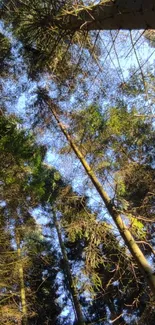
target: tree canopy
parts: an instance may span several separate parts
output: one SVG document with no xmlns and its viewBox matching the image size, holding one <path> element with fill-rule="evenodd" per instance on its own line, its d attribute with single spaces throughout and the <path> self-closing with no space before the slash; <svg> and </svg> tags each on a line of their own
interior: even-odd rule
<svg viewBox="0 0 155 325">
<path fill-rule="evenodd" d="M 155 259 L 154 204 L 155 155 L 154 144 L 155 135 L 154 120 L 154 93 L 155 83 L 153 57 L 154 0 L 147 3 L 143 1 L 70 1 L 3 0 L 0 5 L 1 24 L 0 39 L 0 89 L 1 93 L 0 122 L 0 244 L 1 279 L 0 286 L 0 313 L 2 324 L 16 324 L 27 325 L 31 324 L 80 325 L 92 324 L 105 325 L 113 323 L 117 325 L 154 325 L 155 282 L 154 263 Z M 145 31 L 136 31 L 140 28 Z"/>
</svg>

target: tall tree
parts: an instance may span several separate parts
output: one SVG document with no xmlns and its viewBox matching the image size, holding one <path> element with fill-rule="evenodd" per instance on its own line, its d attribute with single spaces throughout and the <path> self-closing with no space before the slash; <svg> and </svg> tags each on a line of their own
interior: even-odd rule
<svg viewBox="0 0 155 325">
<path fill-rule="evenodd" d="M 80 305 L 78 294 L 78 291 L 74 283 L 74 281 L 65 245 L 63 238 L 61 226 L 60 222 L 58 219 L 58 215 L 62 214 L 62 219 L 66 219 L 63 217 L 63 213 L 69 205 L 69 202 L 63 203 L 63 200 L 67 201 L 67 193 L 69 192 L 65 190 L 69 187 L 69 191 L 71 195 L 73 194 L 71 187 L 66 185 L 64 181 L 61 178 L 60 174 L 53 168 L 45 164 L 44 164 L 36 175 L 34 184 L 38 184 L 38 182 L 43 181 L 43 187 L 44 191 L 40 195 L 40 203 L 46 208 L 49 213 L 49 217 L 53 221 L 52 223 L 50 219 L 50 225 L 52 225 L 56 230 L 58 238 L 58 244 L 59 244 L 63 261 L 62 262 L 63 267 L 62 272 L 64 275 L 66 286 L 69 292 L 73 304 L 73 308 L 75 312 L 75 317 L 77 324 L 81 325 L 85 324 L 81 306 Z M 77 214 L 78 212 L 71 207 L 70 208 L 72 216 L 73 213 Z M 53 184 L 50 183 L 53 178 Z M 51 236 L 48 237 L 52 240 Z M 65 195 L 61 194 L 65 192 Z"/>
<path fill-rule="evenodd" d="M 79 301 L 78 294 L 77 289 L 76 289 L 71 271 L 68 259 L 66 250 L 65 245 L 62 238 L 62 232 L 60 226 L 60 225 L 57 219 L 55 210 L 53 208 L 53 218 L 55 227 L 57 232 L 59 243 L 61 250 L 63 258 L 64 268 L 64 272 L 66 275 L 67 280 L 70 293 L 73 301 L 73 305 L 75 310 L 76 316 L 76 324 L 79 325 L 85 325 L 84 316 L 83 318 L 82 309 Z"/>
<path fill-rule="evenodd" d="M 154 292 L 155 288 L 155 284 L 154 275 L 152 269 L 148 266 L 147 261 L 144 257 L 142 253 L 139 249 L 135 241 L 135 236 L 132 236 L 127 227 L 125 227 L 118 213 L 120 210 L 120 206 L 116 206 L 116 202 L 110 199 L 110 198 L 107 194 L 102 188 L 95 174 L 90 166 L 87 162 L 84 156 L 79 148 L 76 144 L 75 140 L 73 140 L 69 133 L 61 121 L 57 112 L 59 110 L 54 110 L 58 107 L 54 107 L 54 109 L 52 108 L 52 112 L 61 130 L 66 137 L 77 156 L 82 163 L 90 178 L 96 187 L 102 198 L 109 212 L 112 216 L 120 231 L 128 247 L 134 256 L 144 274 L 147 278 L 145 271 L 149 274 L 149 281 Z M 39 47 L 38 47 L 36 35 L 33 35 L 32 42 L 30 33 L 27 39 L 26 38 L 25 35 L 26 28 L 29 29 L 29 21 L 24 31 L 22 28 L 23 21 L 18 24 L 16 20 L 20 15 L 17 9 L 17 16 L 15 12 L 13 24 L 16 28 L 16 35 L 23 40 L 26 39 L 25 43 L 26 47 L 28 46 L 27 50 L 39 55 L 40 61 L 41 63 L 41 58 L 45 51 L 40 52 L 41 48 L 41 42 L 39 42 Z M 90 10 L 95 16 L 97 8 L 100 9 L 100 7 L 96 6 L 92 8 L 89 6 L 87 13 L 83 7 L 79 8 L 79 6 L 76 11 L 77 15 L 78 16 L 82 15 L 79 25 L 75 29 L 79 30 L 79 27 L 88 30 L 87 15 L 90 16 Z M 74 15 L 73 15 L 70 7 L 62 7 L 62 14 L 59 10 L 59 23 L 56 17 L 56 27 L 59 27 L 61 25 L 62 30 L 64 26 L 64 17 L 68 19 L 71 27 L 72 21 L 77 23 L 77 19 L 74 20 Z M 71 42 L 73 34 L 72 33 L 70 37 L 70 31 L 67 35 L 65 29 L 65 35 L 63 39 L 63 44 L 66 44 L 68 41 L 69 36 L 69 42 Z M 111 4 L 111 5 L 106 8 L 107 10 L 115 8 L 116 9 L 114 2 L 107 2 L 103 4 L 105 9 L 105 6 Z M 47 103 L 50 108 L 54 105 L 49 101 L 47 99 Z M 137 256 L 137 248 L 138 250 L 138 256 L 140 253 L 141 259 Z M 50 22 L 46 14 L 46 21 Z M 122 151 L 121 149 L 119 154 L 121 157 Z M 37 7 L 33 8 L 35 12 Z M 22 17 L 26 16 L 24 12 Z M 85 20 L 82 20 L 84 14 Z M 125 3 L 129 5 L 129 1 Z M 39 53 L 35 52 L 39 49 Z M 33 28 L 31 23 L 31 25 L 32 29 L 31 30 L 32 32 Z M 136 6 L 135 2 L 133 6 Z M 46 27 L 45 25 L 45 30 L 47 30 Z M 40 64 L 37 68 L 39 69 Z M 41 11 L 43 9 L 41 6 Z M 94 19 L 92 25 L 93 27 Z M 42 34 L 44 34 L 44 29 Z M 49 60 L 51 60 L 51 55 Z M 121 15 L 123 14 L 120 14 L 119 19 Z M 136 20 L 139 22 L 139 19 Z M 120 189 L 121 187 L 119 183 Z M 30 44 L 27 43 L 31 42 Z M 113 144 L 116 145 L 116 143 Z"/>
<path fill-rule="evenodd" d="M 88 1 L 88 5 L 86 5 L 81 1 L 63 1 L 59 0 L 56 4 L 53 0 L 51 4 L 50 11 L 47 11 L 47 5 L 49 4 L 48 0 L 46 6 L 42 5 L 43 10 L 42 15 L 39 19 L 39 23 L 42 21 L 47 28 L 57 28 L 63 30 L 68 33 L 76 32 L 74 31 L 79 30 L 84 30 L 91 31 L 89 30 L 108 29 L 149 29 L 147 28 L 153 29 L 155 28 L 154 17 L 154 0 L 149 0 L 149 2 L 142 0 L 138 1 L 130 0 L 125 1 L 121 0 L 111 1 L 113 0 L 106 0 L 100 1 L 100 3 L 96 5 L 92 4 L 92 1 Z M 31 6 L 35 5 L 35 1 L 32 2 L 28 1 L 24 4 L 22 1 L 18 1 L 14 0 L 12 7 L 19 11 L 22 10 L 22 7 Z M 9 2 L 12 4 L 12 1 L 8 1 L 4 1 L 8 7 Z"/>
<path fill-rule="evenodd" d="M 39 323 L 41 318 L 43 323 L 47 320 L 52 323 L 56 324 L 60 309 L 56 305 L 53 300 L 57 298 L 56 292 L 53 289 L 56 273 L 52 267 L 46 265 L 52 263 L 52 255 L 50 251 L 50 247 L 39 237 L 38 227 L 30 211 L 39 204 L 39 198 L 43 191 L 43 183 L 41 179 L 37 184 L 35 183 L 36 175 L 45 153 L 45 148 L 37 146 L 32 135 L 28 134 L 26 131 L 19 128 L 19 120 L 17 128 L 17 119 L 13 116 L 7 116 L 1 115 L 0 122 L 1 174 L 0 172 L 1 184 L 0 198 L 1 202 L 1 229 L 2 233 L 1 238 L 2 247 L 1 251 L 2 271 L 2 280 L 0 289 L 1 299 L 1 312 L 3 323 L 10 321 L 10 324 L 14 324 L 17 320 L 22 324 L 28 324 L 32 320 Z M 47 292 L 43 279 L 44 273 L 48 274 L 51 281 Z M 51 310 L 47 304 L 48 298 L 53 305 Z M 38 309 L 38 298 L 40 301 L 40 305 Z M 6 234 L 6 244 L 4 238 L 4 234 Z M 42 290 L 40 298 L 37 297 Z M 36 314 L 40 312 L 40 318 L 38 321 L 39 315 Z M 41 317 L 44 312 L 44 318 Z"/>
<path fill-rule="evenodd" d="M 119 231 L 124 241 L 131 253 L 147 281 L 154 295 L 155 293 L 155 276 L 152 268 L 147 261 L 144 255 L 138 246 L 131 233 L 128 228 L 123 221 L 119 212 L 115 204 L 110 198 L 97 177 L 94 171 L 90 166 L 82 153 L 78 147 L 75 142 L 67 131 L 63 123 L 61 123 L 59 116 L 57 113 L 57 107 L 48 96 L 46 92 L 41 90 L 38 94 L 38 98 L 37 105 L 41 105 L 41 107 L 44 107 L 44 104 L 48 106 L 51 111 L 57 122 L 59 127 L 63 133 L 72 149 L 84 168 L 88 176 L 92 182 L 104 203 L 107 210 L 111 216 Z"/>
<path fill-rule="evenodd" d="M 16 232 L 15 239 L 17 247 L 17 254 L 18 258 L 17 263 L 19 270 L 19 275 L 20 293 L 21 301 L 22 319 L 22 323 L 23 325 L 27 325 L 28 323 L 27 321 L 28 317 L 27 306 L 26 298 L 26 294 L 24 276 L 24 272 L 22 260 L 21 247 L 21 242 L 19 232 L 17 226 L 16 227 Z"/>
<path fill-rule="evenodd" d="M 74 134 L 74 141 L 80 142 L 80 148 L 96 171 L 100 178 L 107 179 L 106 185 L 108 188 L 108 182 L 111 182 L 114 197 L 113 201 L 121 213 L 122 216 L 126 216 L 126 220 L 136 242 L 138 242 L 141 249 L 150 260 L 154 264 L 154 251 L 153 247 L 154 239 L 154 178 L 154 126 L 149 115 L 139 115 L 135 108 L 128 109 L 127 106 L 119 101 L 119 105 L 115 107 L 110 107 L 103 113 L 101 107 L 96 105 L 92 105 L 84 110 L 77 112 L 73 112 L 72 124 L 70 132 Z M 75 126 L 73 121 L 75 117 Z"/>
</svg>

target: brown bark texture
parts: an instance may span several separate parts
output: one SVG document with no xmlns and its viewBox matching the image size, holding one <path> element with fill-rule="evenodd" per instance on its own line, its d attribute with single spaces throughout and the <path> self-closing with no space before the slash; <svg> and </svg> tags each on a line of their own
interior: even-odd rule
<svg viewBox="0 0 155 325">
<path fill-rule="evenodd" d="M 56 25 L 60 27 L 65 30 L 75 31 L 80 29 L 89 31 L 92 30 L 107 30 L 126 29 L 130 30 L 137 29 L 155 29 L 155 0 L 112 0 L 100 2 L 102 3 L 91 7 L 85 8 L 76 12 L 70 11 L 72 12 L 61 17 L 56 21 Z"/>
</svg>

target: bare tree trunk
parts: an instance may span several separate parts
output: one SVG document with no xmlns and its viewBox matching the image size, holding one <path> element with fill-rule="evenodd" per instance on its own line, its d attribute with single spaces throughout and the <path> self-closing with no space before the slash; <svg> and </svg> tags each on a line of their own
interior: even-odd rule
<svg viewBox="0 0 155 325">
<path fill-rule="evenodd" d="M 147 260 L 137 244 L 134 239 L 132 235 L 123 221 L 114 204 L 112 203 L 110 198 L 107 193 L 103 188 L 95 173 L 91 168 L 87 162 L 83 155 L 76 145 L 67 131 L 65 127 L 61 122 L 57 113 L 57 108 L 56 106 L 49 97 L 45 97 L 44 99 L 46 103 L 51 111 L 57 122 L 59 127 L 63 133 L 69 143 L 75 154 L 80 161 L 84 168 L 88 176 L 91 180 L 100 196 L 113 220 L 116 225 L 119 232 L 134 259 L 146 280 L 151 289 L 154 296 L 155 296 L 155 274 Z"/>
<path fill-rule="evenodd" d="M 75 31 L 81 29 L 88 30 L 86 31 L 95 30 L 101 30 L 130 29 L 155 29 L 155 0 L 106 0 L 101 2 L 101 4 L 88 7 L 78 11 L 78 8 L 75 12 L 73 8 L 70 14 L 65 15 L 57 21 L 56 20 L 56 25 L 60 26 L 62 29 L 67 30 Z"/>
<path fill-rule="evenodd" d="M 20 295 L 21 299 L 22 313 L 22 325 L 27 325 L 27 314 L 26 297 L 25 289 L 24 278 L 24 274 L 22 260 L 20 244 L 20 238 L 17 230 L 16 235 L 16 243 L 17 247 L 18 265 L 19 280 L 20 284 Z"/>
<path fill-rule="evenodd" d="M 64 264 L 64 270 L 65 270 L 68 282 L 69 288 L 70 293 L 72 298 L 73 304 L 75 311 L 77 319 L 77 325 L 85 325 L 84 319 L 83 317 L 80 302 L 79 304 L 78 294 L 76 290 L 71 272 L 66 251 L 65 246 L 63 242 L 61 233 L 60 226 L 57 220 L 56 215 L 54 210 L 53 212 L 53 218 L 57 233 L 61 250 L 63 258 Z"/>
</svg>

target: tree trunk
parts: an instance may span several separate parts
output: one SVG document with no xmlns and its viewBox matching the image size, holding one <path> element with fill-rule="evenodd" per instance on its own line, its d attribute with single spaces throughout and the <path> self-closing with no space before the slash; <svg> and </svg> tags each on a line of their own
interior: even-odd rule
<svg viewBox="0 0 155 325">
<path fill-rule="evenodd" d="M 59 20 L 55 22 L 58 26 L 65 30 L 69 30 L 74 31 L 81 29 L 89 31 L 92 30 L 104 30 L 127 29 L 131 30 L 134 29 L 155 29 L 155 0 L 105 0 L 102 4 L 89 7 L 78 11 L 71 10 L 71 14 L 67 14 L 62 17 L 59 17 Z"/>
<path fill-rule="evenodd" d="M 62 254 L 64 263 L 64 270 L 65 270 L 68 282 L 69 288 L 70 293 L 72 298 L 73 304 L 75 310 L 77 321 L 76 325 L 85 325 L 84 319 L 83 317 L 80 302 L 79 304 L 78 294 L 75 287 L 73 280 L 67 255 L 66 251 L 65 246 L 62 239 L 60 227 L 58 221 L 57 221 L 55 212 L 53 210 L 53 218 L 57 233 Z"/>
<path fill-rule="evenodd" d="M 25 287 L 24 280 L 24 276 L 22 260 L 20 244 L 20 238 L 17 232 L 16 235 L 16 243 L 17 247 L 18 265 L 19 278 L 20 286 L 20 295 L 21 299 L 22 315 L 22 325 L 27 325 L 27 313 L 26 298 Z"/>
<path fill-rule="evenodd" d="M 155 296 L 155 274 L 139 247 L 135 241 L 132 235 L 123 221 L 114 204 L 112 203 L 110 198 L 106 192 L 103 188 L 95 173 L 91 168 L 84 157 L 81 152 L 76 145 L 67 131 L 65 127 L 61 122 L 57 113 L 57 107 L 48 96 L 43 100 L 45 100 L 57 122 L 59 127 L 65 136 L 75 154 L 80 161 L 84 168 L 88 176 L 91 180 L 100 196 L 104 203 L 107 209 L 118 229 L 120 234 L 129 250 L 150 287 L 154 296 Z"/>
</svg>

